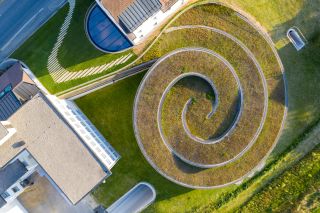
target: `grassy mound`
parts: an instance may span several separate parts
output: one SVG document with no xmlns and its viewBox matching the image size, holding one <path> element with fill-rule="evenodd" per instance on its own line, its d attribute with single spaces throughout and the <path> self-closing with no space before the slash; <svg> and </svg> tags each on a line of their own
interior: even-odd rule
<svg viewBox="0 0 320 213">
<path fill-rule="evenodd" d="M 253 66 L 248 65 L 235 67 L 239 74 L 242 87 L 245 95 L 241 109 L 236 109 L 239 104 L 239 94 L 240 92 L 235 79 L 228 67 L 218 59 L 207 53 L 196 51 L 185 51 L 173 55 L 160 63 L 145 80 L 145 84 L 140 95 L 137 122 L 140 135 L 143 139 L 144 146 L 157 146 L 162 140 L 160 137 L 158 142 L 154 144 L 155 136 L 158 132 L 157 125 L 152 121 L 156 121 L 157 112 L 159 105 L 159 101 L 155 101 L 156 99 L 160 100 L 163 93 L 168 84 L 182 72 L 186 73 L 195 71 L 206 76 L 214 82 L 219 96 L 219 105 L 216 112 L 207 123 L 197 123 L 200 129 L 206 126 L 209 132 L 211 127 L 216 128 L 224 124 L 224 129 L 230 128 L 236 117 L 231 117 L 230 122 L 226 121 L 227 125 L 223 121 L 227 118 L 230 110 L 234 112 L 241 110 L 241 115 L 239 120 L 235 129 L 230 136 L 223 141 L 216 144 L 205 144 L 196 142 L 187 135 L 182 126 L 181 113 L 184 105 L 192 95 L 187 93 L 179 95 L 174 101 L 172 94 L 169 99 L 172 103 L 165 102 L 162 115 L 163 129 L 169 145 L 175 151 L 178 156 L 182 156 L 188 160 L 201 164 L 217 164 L 231 159 L 244 149 L 251 141 L 260 125 L 264 107 L 263 92 L 263 88 L 257 72 Z M 248 57 L 244 53 L 243 62 Z M 144 142 L 149 142 L 153 144 L 147 145 Z M 151 123 L 156 128 L 150 128 Z M 180 106 L 175 104 L 179 101 Z M 209 113 L 206 109 L 205 113 Z"/>
<path fill-rule="evenodd" d="M 185 103 L 185 99 L 181 101 L 169 94 L 169 98 L 164 105 L 162 121 L 165 137 L 160 136 L 157 122 L 157 111 L 162 95 L 166 88 L 179 74 L 186 72 L 199 71 L 198 67 L 205 67 L 207 63 L 192 54 L 173 56 L 158 64 L 158 66 L 148 73 L 141 85 L 136 101 L 135 127 L 139 144 L 146 158 L 156 170 L 169 179 L 186 186 L 195 187 L 211 187 L 220 186 L 242 178 L 258 165 L 261 160 L 270 152 L 281 128 L 284 110 L 284 87 L 281 70 L 277 59 L 268 43 L 260 33 L 231 9 L 218 5 L 210 4 L 197 7 L 185 13 L 177 19 L 173 26 L 186 25 L 182 28 L 169 28 L 168 32 L 162 35 L 159 40 L 144 57 L 145 60 L 156 57 L 160 57 L 177 48 L 198 47 L 209 49 L 219 54 L 234 67 L 243 89 L 243 110 L 238 124 L 235 129 L 225 141 L 210 145 L 196 142 L 188 137 L 181 125 L 181 104 Z M 267 81 L 267 92 L 263 88 L 263 83 L 258 71 L 258 66 L 243 45 L 252 53 L 259 64 Z M 197 19 L 197 24 L 190 21 L 200 13 L 204 13 L 209 19 Z M 212 77 L 212 69 L 206 66 L 202 74 Z M 208 136 L 208 131 L 200 124 L 198 128 L 204 131 L 203 135 Z M 264 98 L 265 92 L 269 94 L 267 107 L 265 105 Z M 268 110 L 264 121 L 264 107 Z M 202 25 L 194 27 L 187 26 L 193 24 Z M 201 26 L 214 27 L 214 30 Z M 203 167 L 214 167 L 215 168 L 203 169 Z M 205 112 L 208 113 L 208 103 L 206 108 Z M 178 97 L 185 97 L 179 93 Z M 226 81 L 220 80 L 227 85 Z M 190 94 L 185 95 L 190 98 Z M 229 87 L 225 86 L 225 90 Z"/>
</svg>

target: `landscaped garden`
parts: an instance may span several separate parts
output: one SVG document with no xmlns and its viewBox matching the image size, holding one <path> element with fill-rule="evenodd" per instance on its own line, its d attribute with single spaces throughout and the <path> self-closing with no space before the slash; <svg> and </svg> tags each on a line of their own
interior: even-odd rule
<svg viewBox="0 0 320 213">
<path fill-rule="evenodd" d="M 267 30 L 277 48 L 284 65 L 288 86 L 289 113 L 284 131 L 276 148 L 263 171 L 239 186 L 233 185 L 221 189 L 201 190 L 193 190 L 177 185 L 166 179 L 153 169 L 141 153 L 134 135 L 132 117 L 132 111 L 135 95 L 143 76 L 138 75 L 79 99 L 77 103 L 119 153 L 123 157 L 112 170 L 113 174 L 93 194 L 102 205 L 108 206 L 140 181 L 150 182 L 157 189 L 157 201 L 145 211 L 150 212 L 210 212 L 214 211 L 229 212 L 243 206 L 243 210 L 253 211 L 257 208 L 262 211 L 267 210 L 265 207 L 279 198 L 288 197 L 291 203 L 284 201 L 283 206 L 276 202 L 272 209 L 286 208 L 295 202 L 302 202 L 302 208 L 312 208 L 317 205 L 318 169 L 312 161 L 318 162 L 318 149 L 286 173 L 282 174 L 289 166 L 292 159 L 300 160 L 300 156 L 313 149 L 307 146 L 313 143 L 319 143 L 317 137 L 302 144 L 303 146 L 294 148 L 308 129 L 317 129 L 320 113 L 320 97 L 317 91 L 320 91 L 319 52 L 320 45 L 319 12 L 320 3 L 316 0 L 261 1 L 245 0 L 221 0 L 237 8 L 248 13 Z M 247 46 L 259 63 L 266 79 L 268 91 L 268 111 L 264 126 L 259 138 L 251 149 L 255 151 L 252 156 L 245 154 L 243 163 L 235 162 L 219 174 L 228 175 L 217 181 L 224 182 L 239 177 L 259 162 L 274 143 L 281 125 L 284 106 L 284 83 L 282 79 L 281 69 L 271 49 L 262 36 L 237 13 L 230 9 L 216 5 L 192 7 L 173 22 L 143 57 L 140 62 L 160 57 L 178 48 L 197 46 L 212 50 L 224 56 L 235 68 L 239 73 L 239 67 L 252 68 L 252 61 L 237 44 L 215 31 L 202 27 L 191 27 L 187 25 L 202 25 L 215 28 L 232 35 Z M 187 99 L 191 101 L 186 114 L 186 121 L 192 134 L 203 139 L 214 139 L 224 134 L 228 130 L 238 111 L 237 104 L 226 107 L 231 103 L 220 98 L 234 95 L 232 80 L 224 76 L 225 82 L 216 80 L 214 85 L 220 93 L 214 93 L 208 82 L 191 76 L 176 83 L 168 94 L 162 110 L 163 116 L 161 120 L 165 135 L 172 137 L 176 136 L 169 125 L 174 124 L 181 129 L 181 106 L 184 107 Z M 47 69 L 48 58 L 57 38 L 61 26 L 67 14 L 68 6 L 65 6 L 12 56 L 26 62 L 42 83 L 54 94 L 89 81 L 112 72 L 130 63 L 136 56 L 126 63 L 105 71 L 100 74 L 58 84 L 54 82 Z M 70 27 L 59 51 L 58 58 L 60 64 L 72 72 L 108 63 L 132 51 L 116 55 L 105 54 L 95 49 L 87 39 L 84 30 L 84 18 L 92 0 L 77 0 L 73 18 Z M 286 37 L 286 31 L 292 26 L 299 26 L 309 42 L 304 50 L 297 53 Z M 213 107 L 212 102 L 216 102 L 230 111 L 220 112 L 218 107 L 212 118 L 220 121 L 225 117 L 222 127 L 213 125 L 211 119 L 206 119 Z M 294 177 L 303 187 L 294 185 L 288 177 L 292 178 L 292 172 L 300 174 Z M 230 91 L 223 92 L 223 83 L 230 85 Z M 247 87 L 254 87 L 251 81 L 242 81 L 242 84 L 248 83 Z M 218 156 L 215 160 L 228 159 L 227 155 Z M 232 167 L 238 165 L 239 173 L 235 173 Z M 291 150 L 289 157 L 280 153 Z M 259 206 L 259 201 L 267 199 L 264 205 Z M 253 116 L 253 125 L 256 121 L 260 116 Z M 194 92 L 195 82 L 200 91 Z M 205 128 L 195 124 L 202 121 Z M 275 178 L 280 175 L 279 181 L 272 182 Z M 293 191 L 287 190 L 286 186 L 291 187 Z M 295 193 L 298 188 L 302 193 Z M 238 76 L 243 78 L 255 76 Z M 256 104 L 256 100 L 248 100 Z M 241 150 L 237 145 L 233 148 Z M 238 63 L 245 60 L 244 64 Z"/>
<path fill-rule="evenodd" d="M 56 59 L 61 66 L 72 74 L 72 72 L 78 72 L 92 67 L 96 67 L 111 63 L 124 56 L 132 53 L 132 57 L 124 63 L 109 68 L 97 74 L 85 76 L 83 77 L 61 82 L 56 82 L 52 73 L 51 75 L 48 69 L 49 57 L 57 40 L 60 29 L 68 13 L 69 5 L 67 4 L 52 18 L 30 38 L 16 51 L 14 53 L 11 57 L 19 59 L 26 63 L 44 86 L 52 93 L 58 93 L 82 84 L 113 72 L 127 65 L 135 59 L 136 57 L 132 50 L 130 50 L 117 54 L 107 54 L 98 50 L 91 44 L 86 35 L 85 30 L 85 18 L 90 5 L 94 3 L 94 1 L 86 0 L 76 0 L 75 8 L 72 16 L 71 23 L 63 40 L 61 46 L 58 50 L 58 54 Z"/>
<path fill-rule="evenodd" d="M 103 89 L 77 100 L 77 104 L 109 141 L 112 145 L 121 155 L 121 159 L 112 170 L 112 175 L 106 179 L 106 183 L 100 185 L 93 194 L 98 201 L 106 207 L 115 201 L 140 181 L 146 181 L 152 184 L 156 188 L 157 194 L 157 198 L 156 205 L 149 206 L 148 211 L 153 212 L 157 211 L 162 212 L 181 212 L 189 210 L 197 206 L 204 205 L 219 197 L 222 193 L 236 187 L 232 186 L 223 189 L 215 190 L 191 190 L 187 188 L 179 186 L 166 179 L 156 172 L 145 159 L 140 150 L 137 143 L 133 132 L 132 113 L 132 109 L 136 91 L 144 73 L 119 82 L 107 88 Z"/>
<path fill-rule="evenodd" d="M 230 0 L 229 3 L 253 15 L 269 32 L 277 46 L 286 70 L 289 92 L 289 114 L 286 127 L 278 145 L 272 156 L 272 163 L 268 164 L 266 168 L 254 178 L 244 182 L 241 186 L 232 185 L 221 189 L 203 190 L 190 190 L 172 183 L 159 175 L 148 163 L 144 158 L 139 149 L 134 136 L 132 125 L 132 109 L 134 97 L 142 76 L 133 77 L 77 100 L 77 103 L 123 157 L 113 169 L 113 175 L 107 179 L 106 183 L 101 185 L 94 194 L 98 201 L 107 206 L 140 181 L 147 181 L 154 185 L 157 191 L 157 201 L 147 209 L 147 212 L 210 212 L 215 211 L 228 212 L 236 209 L 249 199 L 267 183 L 292 164 L 287 163 L 299 160 L 299 156 L 310 151 L 312 143 L 316 143 L 316 139 L 306 141 L 297 148 L 291 149 L 301 142 L 300 135 L 304 136 L 307 129 L 313 129 L 318 125 L 320 97 L 313 91 L 319 91 L 319 84 L 320 76 L 316 69 L 320 64 L 318 60 L 318 49 L 320 44 L 319 33 L 314 26 L 319 15 L 315 15 L 314 10 L 320 6 L 316 1 L 290 1 L 290 8 L 288 2 L 268 1 L 261 3 L 250 0 Z M 166 44 L 175 44 L 179 47 L 185 47 L 186 36 L 182 32 L 186 30 L 171 31 L 169 36 L 163 35 L 156 44 L 162 48 L 155 48 L 144 57 L 145 61 L 165 54 L 175 49 Z M 310 42 L 305 50 L 298 54 L 286 39 L 286 30 L 293 25 L 297 25 L 302 28 L 305 35 Z M 269 97 L 276 101 L 282 92 L 279 76 L 271 71 L 266 77 L 270 89 Z M 208 10 L 203 11 L 199 10 L 189 10 L 189 15 L 184 18 L 192 21 L 197 20 L 191 14 L 201 17 L 201 12 L 207 12 L 204 20 L 215 20 L 215 27 L 223 24 L 223 17 L 210 15 Z M 314 193 L 310 188 L 304 199 L 315 202 Z M 290 155 L 278 155 L 289 147 Z M 193 36 L 200 36 L 198 31 L 194 31 Z M 280 124 L 278 120 L 274 120 L 270 123 Z M 268 70 L 262 62 L 263 71 Z M 206 106 L 205 116 L 210 111 Z M 179 82 L 183 84 L 189 85 L 189 82 Z M 210 87 L 206 84 L 205 91 Z M 175 89 L 181 86 L 177 83 Z M 268 113 L 276 113 L 276 111 L 269 111 Z M 211 93 L 208 100 L 213 98 Z M 256 43 L 252 42 L 253 49 Z M 237 30 L 235 34 L 242 33 Z M 190 129 L 197 133 L 196 129 Z M 205 103 L 204 99 L 200 102 Z M 311 18 L 310 14 L 314 14 Z"/>
<path fill-rule="evenodd" d="M 249 174 L 264 158 L 272 148 L 281 129 L 285 108 L 285 90 L 282 78 L 281 65 L 266 39 L 244 19 L 231 9 L 224 6 L 211 4 L 197 6 L 181 15 L 167 30 L 143 58 L 145 60 L 157 58 L 171 51 L 175 51 L 160 59 L 148 73 L 144 79 L 138 91 L 134 111 L 134 126 L 136 135 L 140 148 L 152 166 L 164 176 L 175 182 L 189 187 L 202 188 L 222 186 L 239 181 L 244 176 Z M 171 100 L 177 89 L 172 87 L 180 76 L 185 77 L 188 72 L 191 76 L 195 73 L 200 74 L 212 81 L 212 89 L 217 85 L 217 93 L 222 92 L 222 94 L 216 94 L 218 102 L 225 103 L 221 106 L 217 106 L 217 110 L 226 110 L 235 105 L 234 113 L 238 115 L 231 123 L 223 124 L 224 116 L 216 119 L 214 111 L 211 118 L 202 117 L 207 121 L 194 124 L 203 129 L 207 126 L 215 128 L 212 124 L 223 125 L 227 131 L 223 136 L 215 138 L 201 138 L 193 137 L 183 120 L 184 111 L 188 104 L 188 98 L 194 102 L 193 93 L 187 93 L 175 96 L 182 101 Z M 165 101 L 168 94 L 170 101 Z M 210 106 L 205 112 L 210 113 Z M 264 77 L 268 76 L 268 83 Z M 273 98 L 267 96 L 273 94 Z M 233 79 L 234 82 L 227 82 Z M 173 92 L 168 93 L 172 88 Z M 176 48 L 186 48 L 181 50 Z M 233 75 L 228 76 L 228 72 Z"/>
</svg>

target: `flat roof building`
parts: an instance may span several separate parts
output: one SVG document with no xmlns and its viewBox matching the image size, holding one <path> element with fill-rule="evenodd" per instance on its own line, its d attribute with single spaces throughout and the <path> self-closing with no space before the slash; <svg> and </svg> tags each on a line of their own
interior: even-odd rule
<svg viewBox="0 0 320 213">
<path fill-rule="evenodd" d="M 41 92 L 39 92 L 21 105 L 5 121 L 1 121 L 0 130 L 0 169 L 5 169 L 12 164 L 14 159 L 18 157 L 23 153 L 28 158 L 32 158 L 51 183 L 73 204 L 79 203 L 78 202 L 111 174 L 111 169 L 120 158 L 119 154 L 112 147 L 104 138 L 89 120 L 73 102 L 59 99 L 54 96 L 46 96 Z M 0 197 L 6 198 L 10 195 L 2 196 L 0 192 Z M 12 81 L 8 81 L 10 85 L 14 85 Z"/>
<path fill-rule="evenodd" d="M 186 0 L 120 0 L 116 1 L 112 0 L 96 0 L 97 4 L 90 9 L 87 18 L 86 30 L 89 38 L 96 47 L 101 50 L 107 52 L 118 52 L 123 51 L 139 43 L 143 40 L 158 26 L 166 19 L 176 12 L 183 5 L 188 1 Z"/>
</svg>

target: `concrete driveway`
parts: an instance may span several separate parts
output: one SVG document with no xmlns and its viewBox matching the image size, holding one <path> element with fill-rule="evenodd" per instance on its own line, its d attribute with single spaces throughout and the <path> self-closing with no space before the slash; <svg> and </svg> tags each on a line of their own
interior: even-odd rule
<svg viewBox="0 0 320 213">
<path fill-rule="evenodd" d="M 1 31 L 0 36 L 0 62 L 9 56 L 14 51 L 28 38 L 40 27 L 66 3 L 66 0 L 0 0 L 0 27 Z"/>
</svg>

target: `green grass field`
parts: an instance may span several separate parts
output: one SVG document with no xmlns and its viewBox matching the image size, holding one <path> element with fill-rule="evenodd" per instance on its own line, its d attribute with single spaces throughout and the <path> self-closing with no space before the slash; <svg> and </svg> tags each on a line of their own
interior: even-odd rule
<svg viewBox="0 0 320 213">
<path fill-rule="evenodd" d="M 169 31 L 162 35 L 154 46 L 144 55 L 143 60 L 148 60 L 162 56 L 178 48 L 197 47 L 206 48 L 219 54 L 233 66 L 240 80 L 244 95 L 244 102 L 240 120 L 232 134 L 222 142 L 212 145 L 204 145 L 196 142 L 184 133 L 177 110 L 172 110 L 168 115 L 172 115 L 175 119 L 167 117 L 168 121 L 164 128 L 167 138 L 167 143 L 176 151 L 177 155 L 197 164 L 208 165 L 223 163 L 230 160 L 229 164 L 201 170 L 186 164 L 181 163 L 177 164 L 158 133 L 158 125 L 152 125 L 156 120 L 159 101 L 163 92 L 172 79 L 180 74 L 180 70 L 199 72 L 213 80 L 214 83 L 220 84 L 219 90 L 224 91 L 220 88 L 228 89 L 230 83 L 222 78 L 218 72 L 216 76 L 209 65 L 218 63 L 204 57 L 199 53 L 195 54 L 187 53 L 172 56 L 161 63 L 145 81 L 139 97 L 139 102 L 136 107 L 137 113 L 136 126 L 143 145 L 148 156 L 159 169 L 167 175 L 178 181 L 194 186 L 215 186 L 225 184 L 240 179 L 257 166 L 273 145 L 281 128 L 284 110 L 284 88 L 281 79 L 282 74 L 280 67 L 270 46 L 260 34 L 252 26 L 242 19 L 231 9 L 215 4 L 198 5 L 182 14 L 172 25 L 174 26 L 199 25 L 217 28 L 236 37 L 250 49 L 262 68 L 261 73 L 267 78 L 266 87 L 269 93 L 268 104 L 264 102 L 264 89 L 260 75 L 252 60 L 244 50 L 234 41 L 219 33 L 203 28 L 191 28 Z M 250 144 L 256 134 L 260 135 L 254 142 L 253 146 L 240 157 L 235 157 Z M 262 120 L 265 105 L 269 108 L 264 124 Z M 262 131 L 257 133 L 260 125 L 264 127 Z M 217 120 L 213 117 L 213 122 L 221 123 Z"/>
<path fill-rule="evenodd" d="M 301 161 L 275 179 L 260 192 L 253 196 L 251 200 L 243 205 L 237 212 L 247 212 L 249 213 L 254 212 L 299 212 L 303 210 L 306 212 L 314 210 L 320 203 L 316 200 L 320 198 L 317 194 L 320 184 L 320 147 L 318 147 L 301 160 Z M 306 196 L 314 194 L 313 198 Z"/>
<path fill-rule="evenodd" d="M 68 9 L 68 5 L 66 5 L 52 18 L 31 37 L 17 50 L 13 54 L 11 57 L 19 59 L 26 63 L 40 81 L 50 92 L 54 94 L 71 88 L 87 82 L 99 77 L 115 71 L 123 67 L 133 61 L 137 56 L 133 57 L 125 63 L 114 67 L 102 73 L 75 80 L 64 82 L 59 84 L 54 82 L 47 69 L 48 58 L 55 43 L 61 26 L 67 14 Z M 74 72 L 94 66 L 105 64 L 131 52 L 131 50 L 118 54 L 107 54 L 95 49 L 86 36 L 84 28 L 84 21 L 86 13 L 93 1 L 89 0 L 77 0 L 75 9 L 71 24 L 67 34 L 59 51 L 58 58 L 60 64 L 69 71 Z"/>
<path fill-rule="evenodd" d="M 320 78 L 319 66 L 320 68 L 320 56 L 318 51 L 320 43 L 320 28 L 315 26 L 319 25 L 320 15 L 319 11 L 316 9 L 320 7 L 320 0 L 285 0 L 281 1 L 273 0 L 264 1 L 242 0 L 222 0 L 221 2 L 229 3 L 234 6 L 247 13 L 266 29 L 268 33 L 271 37 L 277 48 L 285 68 L 288 83 L 289 105 L 289 111 L 285 130 L 273 154 L 275 156 L 287 148 L 293 140 L 318 119 L 320 115 L 320 99 L 316 91 L 320 91 L 320 85 L 317 83 Z M 287 30 L 293 26 L 297 26 L 303 33 L 306 38 L 309 42 L 306 48 L 298 53 L 286 37 Z"/>
<path fill-rule="evenodd" d="M 222 193 L 230 189 L 234 188 L 234 186 L 229 187 L 222 190 L 191 190 L 177 185 L 164 178 L 154 170 L 144 158 L 136 142 L 132 126 L 132 110 L 135 94 L 141 80 L 143 73 L 120 82 L 110 87 L 101 90 L 77 100 L 76 103 L 110 142 L 115 149 L 120 153 L 121 159 L 112 170 L 112 175 L 93 194 L 101 204 L 108 206 L 140 181 L 148 181 L 156 188 L 157 194 L 157 201 L 154 205 L 150 206 L 147 212 L 180 212 L 189 211 L 193 208 L 210 203 L 213 200 L 217 198 Z"/>
<path fill-rule="evenodd" d="M 320 97 L 318 93 L 320 89 L 320 51 L 320 30 L 319 26 L 320 14 L 318 10 L 320 4 L 320 0 L 265 0 L 261 1 L 247 0 L 221 0 L 249 14 L 266 29 L 276 45 L 285 68 L 288 83 L 289 109 L 285 130 L 270 160 L 277 158 L 291 143 L 309 127 L 313 125 L 320 117 Z M 138 75 L 109 87 L 96 92 L 76 101 L 76 102 L 121 155 L 121 159 L 113 169 L 113 175 L 95 191 L 94 195 L 103 205 L 108 206 L 140 181 L 147 181 L 154 185 L 157 191 L 157 200 L 152 206 L 148 208 L 146 212 L 194 212 L 204 206 L 209 205 L 222 197 L 227 192 L 237 188 L 233 186 L 217 190 L 192 190 L 178 186 L 168 181 L 158 174 L 147 162 L 142 155 L 135 140 L 132 128 L 132 110 L 134 95 L 143 75 Z M 19 49 L 11 56 L 20 59 L 27 63 L 42 83 L 53 93 L 59 92 L 93 79 L 91 77 L 60 84 L 55 84 L 49 75 L 46 67 L 47 59 L 54 44 L 60 27 L 68 10 L 67 6 L 60 11 Z M 75 71 L 112 60 L 115 56 L 104 54 L 94 49 L 86 38 L 84 32 L 84 17 L 87 9 L 93 1 L 87 0 L 78 0 L 75 17 L 72 21 L 72 25 L 63 45 L 59 52 L 59 62 L 71 71 Z M 292 26 L 299 27 L 309 42 L 305 49 L 297 53 L 286 37 L 286 31 Z M 259 178 L 251 190 L 240 195 L 244 198 L 230 202 L 233 206 L 241 205 L 244 199 L 255 193 L 255 189 L 261 184 Z"/>
<path fill-rule="evenodd" d="M 320 98 L 316 91 L 320 91 L 320 87 L 318 83 L 320 79 L 320 68 L 319 53 L 320 43 L 319 28 L 314 27 L 319 21 L 319 13 L 316 8 L 320 8 L 320 2 L 316 0 L 309 1 L 305 0 L 286 0 L 281 2 L 274 0 L 260 2 L 249 0 L 230 0 L 225 1 L 251 14 L 263 26 L 267 29 L 276 45 L 285 67 L 288 84 L 289 106 L 289 112 L 285 130 L 271 159 L 275 159 L 282 152 L 302 133 L 319 119 L 320 110 L 319 106 Z M 218 190 L 190 190 L 171 183 L 163 178 L 153 170 L 143 157 L 136 143 L 132 129 L 132 106 L 135 93 L 142 76 L 136 76 L 96 92 L 77 101 L 77 103 L 120 154 L 122 158 L 113 170 L 113 175 L 94 193 L 98 200 L 106 206 L 109 205 L 138 182 L 144 180 L 148 181 L 155 186 L 158 194 L 156 201 L 146 212 L 194 212 L 204 206 L 214 202 L 225 193 L 234 190 L 236 186 Z M 286 30 L 293 25 L 299 26 L 309 42 L 306 48 L 298 53 L 288 41 L 285 34 Z M 240 195 L 244 198 L 231 203 L 235 206 L 240 205 L 243 200 L 255 193 L 254 188 Z M 262 184 L 258 178 L 253 186 L 257 188 Z"/>
</svg>

